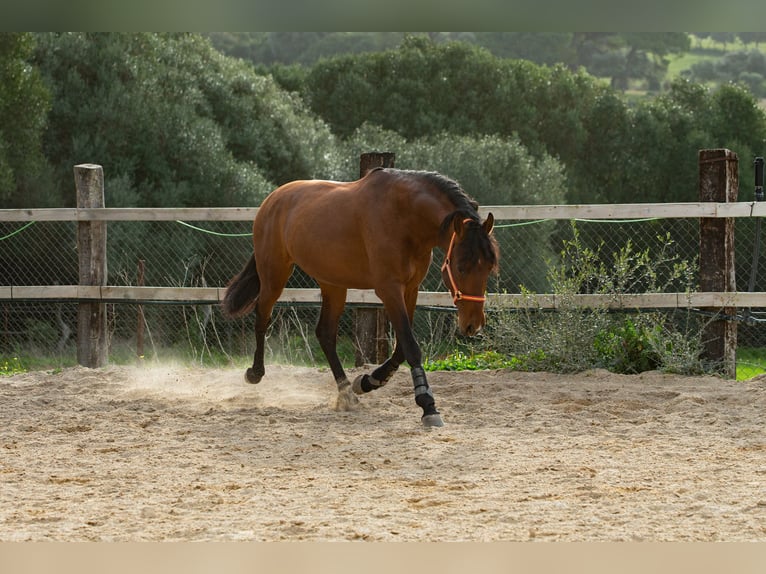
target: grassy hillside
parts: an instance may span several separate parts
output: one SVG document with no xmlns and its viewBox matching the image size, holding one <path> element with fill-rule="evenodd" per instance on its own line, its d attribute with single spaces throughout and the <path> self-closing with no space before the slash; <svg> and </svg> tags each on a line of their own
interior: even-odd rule
<svg viewBox="0 0 766 574">
<path fill-rule="evenodd" d="M 693 37 L 691 50 L 687 53 L 670 56 L 666 78 L 667 82 L 685 75 L 697 64 L 704 62 L 717 62 L 723 59 L 727 53 L 740 52 L 750 52 L 757 49 L 766 55 L 766 43 L 757 44 L 753 43 L 745 44 L 738 39 L 727 43 L 717 42 L 709 38 L 701 39 Z M 758 100 L 761 108 L 766 109 L 766 98 L 762 98 Z M 714 87 L 716 82 L 708 82 L 709 87 Z"/>
</svg>

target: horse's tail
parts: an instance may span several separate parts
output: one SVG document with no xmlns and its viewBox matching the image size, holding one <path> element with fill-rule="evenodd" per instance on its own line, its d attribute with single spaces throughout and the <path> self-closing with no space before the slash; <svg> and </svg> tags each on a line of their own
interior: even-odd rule
<svg viewBox="0 0 766 574">
<path fill-rule="evenodd" d="M 226 292 L 222 301 L 222 310 L 224 315 L 230 318 L 235 318 L 243 316 L 252 311 L 255 306 L 260 289 L 260 281 L 254 255 L 248 261 L 240 272 L 229 282 Z"/>
</svg>

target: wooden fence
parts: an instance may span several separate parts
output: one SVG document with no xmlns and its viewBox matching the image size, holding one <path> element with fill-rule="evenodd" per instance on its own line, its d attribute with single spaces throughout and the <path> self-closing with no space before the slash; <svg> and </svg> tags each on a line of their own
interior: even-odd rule
<svg viewBox="0 0 766 574">
<path fill-rule="evenodd" d="M 736 322 L 725 318 L 736 316 L 736 308 L 766 307 L 766 292 L 736 292 L 734 281 L 733 229 L 734 218 L 766 217 L 766 202 L 737 202 L 737 156 L 728 150 L 701 150 L 700 155 L 700 202 L 650 204 L 482 206 L 479 212 L 484 217 L 490 210 L 498 221 L 552 219 L 580 219 L 603 220 L 649 218 L 698 218 L 700 222 L 700 292 L 606 295 L 582 294 L 573 298 L 581 306 L 607 306 L 611 308 L 698 308 L 722 312 L 724 319 L 711 321 L 706 352 L 708 357 L 721 361 L 728 376 L 735 372 Z M 75 179 L 78 189 L 78 208 L 0 210 L 0 221 L 78 221 L 79 285 L 29 286 L 20 285 L 0 286 L 0 301 L 57 300 L 75 300 L 81 305 L 78 314 L 78 362 L 92 368 L 106 363 L 106 324 L 105 303 L 181 302 L 210 304 L 221 302 L 225 287 L 106 286 L 106 221 L 252 221 L 258 208 L 103 208 L 103 174 L 100 166 L 86 164 L 75 167 Z M 559 303 L 555 294 L 538 294 L 531 298 L 524 295 L 489 293 L 489 302 L 520 308 L 556 309 Z M 289 303 L 320 303 L 319 289 L 285 289 L 279 301 Z M 452 307 L 452 299 L 448 292 L 420 292 L 418 305 Z M 375 307 L 381 303 L 372 291 L 349 289 L 347 302 Z"/>
</svg>

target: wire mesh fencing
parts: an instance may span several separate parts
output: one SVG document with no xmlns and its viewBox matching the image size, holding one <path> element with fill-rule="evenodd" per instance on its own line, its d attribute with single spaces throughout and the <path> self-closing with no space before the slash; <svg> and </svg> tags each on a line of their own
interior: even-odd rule
<svg viewBox="0 0 766 574">
<path fill-rule="evenodd" d="M 694 218 L 654 218 L 628 221 L 573 220 L 498 221 L 494 231 L 501 250 L 500 272 L 490 280 L 490 293 L 551 293 L 554 270 L 561 264 L 567 243 L 575 240 L 608 271 L 616 271 L 626 255 L 646 253 L 655 262 L 672 252 L 672 262 L 685 261 L 694 270 L 699 256 L 699 220 Z M 148 286 L 181 287 L 223 287 L 252 254 L 250 221 L 109 221 L 107 235 L 108 285 L 129 286 L 139 284 L 139 265 L 143 266 L 143 283 Z M 253 350 L 252 317 L 238 320 L 224 320 L 217 305 L 177 303 L 156 304 L 109 303 L 110 360 L 121 361 L 177 358 L 194 361 L 236 361 L 250 357 Z M 77 222 L 39 221 L 34 223 L 0 222 L 0 285 L 74 285 L 78 283 Z M 0 357 L 25 356 L 56 364 L 74 364 L 77 301 L 0 300 Z M 268 359 L 301 364 L 322 363 L 324 359 L 313 334 L 319 311 L 317 304 L 278 304 L 268 339 Z M 435 358 L 459 348 L 492 347 L 489 338 L 470 342 L 456 337 L 453 309 L 420 308 L 416 314 L 415 330 L 426 358 Z M 736 271 L 738 291 L 766 291 L 766 264 L 761 256 L 754 261 L 757 219 L 736 219 Z M 739 324 L 739 345 L 750 347 L 766 346 L 766 333 L 759 309 L 752 309 Z M 343 363 L 354 363 L 353 313 L 350 305 L 341 319 L 339 350 Z M 636 294 L 651 289 L 679 291 L 679 284 L 666 283 L 649 273 L 621 287 Z M 439 269 L 443 254 L 437 249 L 430 269 L 420 288 L 426 291 L 446 291 Z M 286 286 L 294 288 L 315 288 L 312 279 L 297 268 Z"/>
</svg>

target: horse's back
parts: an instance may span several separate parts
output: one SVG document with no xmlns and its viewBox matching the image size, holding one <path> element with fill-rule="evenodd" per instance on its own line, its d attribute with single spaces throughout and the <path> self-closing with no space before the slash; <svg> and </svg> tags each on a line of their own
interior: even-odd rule
<svg viewBox="0 0 766 574">
<path fill-rule="evenodd" d="M 338 227 L 343 221 L 352 220 L 358 215 L 358 198 L 356 182 L 337 182 L 321 180 L 298 180 L 283 185 L 270 194 L 259 209 L 254 222 L 254 232 L 264 231 L 270 234 L 277 233 L 289 238 L 296 234 L 307 233 L 316 237 L 324 235 L 328 227 Z"/>
<path fill-rule="evenodd" d="M 360 205 L 359 187 L 356 182 L 336 182 L 320 180 L 299 180 L 283 185 L 270 194 L 259 209 L 253 227 L 256 259 L 268 259 L 279 256 L 296 264 L 319 281 L 338 284 L 343 283 L 354 283 L 353 287 L 361 286 L 360 273 L 367 273 L 369 268 L 365 244 L 363 214 Z"/>
</svg>

